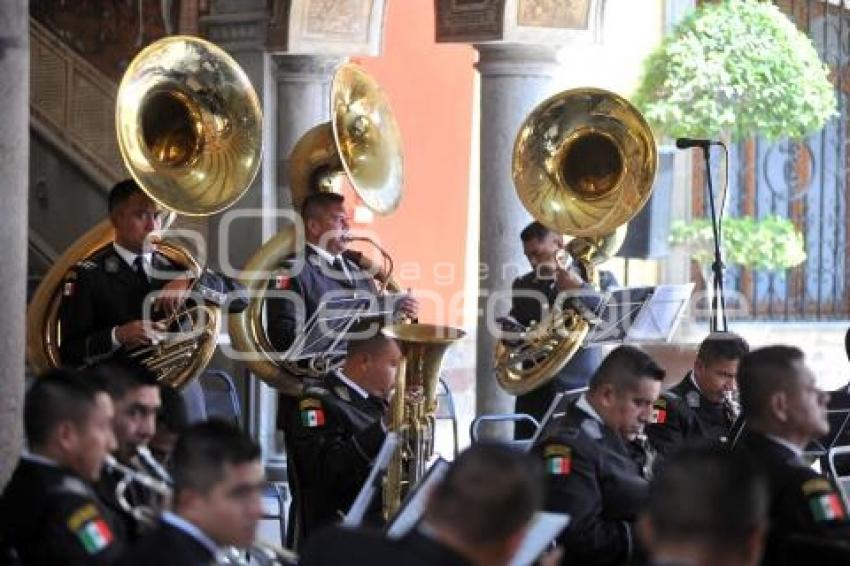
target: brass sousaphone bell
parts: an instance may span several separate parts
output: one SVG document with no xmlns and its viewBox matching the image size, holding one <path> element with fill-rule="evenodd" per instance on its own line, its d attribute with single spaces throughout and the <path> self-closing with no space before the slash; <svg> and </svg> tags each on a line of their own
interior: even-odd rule
<svg viewBox="0 0 850 566">
<path fill-rule="evenodd" d="M 164 208 L 176 213 L 193 216 L 205 216 L 224 210 L 235 202 L 247 191 L 259 168 L 262 150 L 261 135 L 262 115 L 258 97 L 245 73 L 233 59 L 217 46 L 196 37 L 171 36 L 152 43 L 134 58 L 123 77 L 117 93 L 116 108 L 116 125 L 119 147 L 127 169 L 145 193 Z M 59 350 L 61 331 L 58 319 L 62 282 L 74 265 L 99 253 L 113 241 L 114 232 L 108 219 L 98 224 L 74 243 L 49 270 L 33 296 L 27 315 L 28 334 L 27 353 L 32 367 L 38 372 L 61 365 Z M 142 361 L 156 373 L 164 384 L 180 387 L 203 371 L 214 351 L 220 322 L 218 308 L 199 306 L 192 316 L 203 325 L 190 331 L 187 339 L 168 342 L 145 352 Z M 197 273 L 202 267 L 187 248 L 175 242 L 159 242 L 156 249 L 177 264 Z"/>
<path fill-rule="evenodd" d="M 576 237 L 566 246 L 588 282 L 597 282 L 596 265 L 614 255 L 623 241 L 625 224 L 640 211 L 650 196 L 657 166 L 657 148 L 651 128 L 637 109 L 625 99 L 611 92 L 594 88 L 579 88 L 558 93 L 536 107 L 521 126 L 515 142 L 513 156 L 513 180 L 520 200 L 534 218 L 553 231 Z M 502 388 L 514 395 L 526 393 L 544 385 L 562 369 L 580 347 L 589 330 L 589 323 L 574 310 L 555 305 L 541 321 L 527 330 L 519 340 L 511 342 L 501 341 L 497 344 L 495 365 L 497 379 Z"/>
<path fill-rule="evenodd" d="M 315 190 L 340 191 L 340 178 L 344 175 L 365 205 L 378 214 L 384 215 L 396 210 L 402 196 L 403 180 L 403 164 L 401 136 L 384 92 L 373 78 L 356 64 L 346 63 L 339 67 L 332 79 L 330 101 L 330 120 L 311 129 L 297 143 L 290 156 L 290 183 L 294 210 L 299 211 L 303 200 Z M 286 366 L 282 355 L 270 344 L 263 325 L 264 294 L 271 274 L 277 270 L 285 259 L 297 251 L 298 239 L 297 225 L 288 222 L 253 255 L 244 268 L 242 278 L 251 298 L 249 306 L 243 313 L 229 315 L 228 325 L 233 346 L 243 357 L 250 370 L 261 379 L 285 394 L 299 395 L 303 379 Z M 373 273 L 377 272 L 365 256 L 361 259 L 361 266 Z M 399 291 L 393 281 L 388 281 L 388 290 Z M 376 278 L 388 275 L 377 273 Z"/>
</svg>

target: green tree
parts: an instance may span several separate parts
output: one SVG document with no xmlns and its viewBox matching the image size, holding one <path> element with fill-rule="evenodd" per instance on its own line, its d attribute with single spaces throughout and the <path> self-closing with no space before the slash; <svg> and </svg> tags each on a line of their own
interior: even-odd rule
<svg viewBox="0 0 850 566">
<path fill-rule="evenodd" d="M 836 101 L 827 66 L 821 61 L 811 41 L 773 4 L 755 0 L 722 0 L 717 3 L 705 3 L 686 17 L 645 61 L 642 79 L 633 99 L 659 134 L 675 137 L 740 139 L 757 134 L 772 140 L 784 137 L 801 137 L 822 128 L 826 121 L 836 114 Z"/>
</svg>

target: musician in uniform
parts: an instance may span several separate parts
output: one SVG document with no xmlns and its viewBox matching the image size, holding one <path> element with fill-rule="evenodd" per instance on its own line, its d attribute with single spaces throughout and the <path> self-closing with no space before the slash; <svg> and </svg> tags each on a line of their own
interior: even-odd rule
<svg viewBox="0 0 850 566">
<path fill-rule="evenodd" d="M 766 480 L 747 458 L 732 453 L 716 445 L 683 446 L 661 464 L 657 475 L 651 485 L 648 509 L 639 525 L 643 540 L 651 557 L 650 566 L 685 564 L 696 566 L 756 566 L 761 558 L 767 526 L 768 494 Z"/>
<path fill-rule="evenodd" d="M 770 528 L 768 533 L 764 563 L 774 564 L 793 556 L 812 563 L 850 563 L 850 553 L 840 548 L 850 540 L 850 517 L 841 494 L 832 481 L 814 470 L 804 459 L 803 451 L 809 442 L 825 434 L 828 429 L 826 410 L 828 395 L 817 388 L 814 374 L 805 364 L 803 352 L 795 347 L 778 345 L 755 350 L 742 358 L 737 377 L 743 416 L 747 424 L 735 448 L 750 456 L 767 476 L 770 494 Z"/>
<path fill-rule="evenodd" d="M 172 459 L 173 490 L 173 511 L 163 512 L 155 530 L 141 538 L 124 556 L 121 563 L 129 565 L 184 566 L 199 566 L 214 563 L 224 547 L 230 546 L 246 548 L 254 542 L 257 527 L 263 513 L 261 493 L 265 482 L 259 446 L 235 427 L 225 421 L 211 420 L 190 426 L 177 442 Z"/>
<path fill-rule="evenodd" d="M 354 260 L 358 254 L 347 250 L 349 223 L 342 195 L 330 192 L 319 192 L 309 195 L 304 201 L 301 212 L 306 242 L 304 250 L 288 260 L 281 275 L 274 277 L 272 288 L 290 293 L 292 297 L 299 297 L 298 302 L 286 297 L 270 295 L 267 299 L 267 334 L 276 351 L 284 352 L 291 346 L 296 335 L 304 330 L 304 325 L 317 310 L 322 302 L 330 298 L 338 298 L 351 296 L 374 297 L 377 291 L 372 274 L 360 268 Z M 419 306 L 414 298 L 406 295 L 399 297 L 393 308 L 415 319 Z"/>
<path fill-rule="evenodd" d="M 24 564 L 108 564 L 113 562 L 120 552 L 122 543 L 110 521 L 110 517 L 97 498 L 91 484 L 98 479 L 106 456 L 115 446 L 111 423 L 113 411 L 109 396 L 95 387 L 90 381 L 69 370 L 54 370 L 36 380 L 26 395 L 24 407 L 24 425 L 29 451 L 22 456 L 0 500 L 0 546 L 7 558 L 14 557 Z"/>
<path fill-rule="evenodd" d="M 701 343 L 692 369 L 680 382 L 662 394 L 656 402 L 653 412 L 653 422 L 647 427 L 646 432 L 652 446 L 662 455 L 668 454 L 684 443 L 725 441 L 738 412 L 734 398 L 736 394 L 735 378 L 740 360 L 749 351 L 748 342 L 733 332 L 717 332 L 709 335 Z"/>
<path fill-rule="evenodd" d="M 155 433 L 155 419 L 160 406 L 160 389 L 153 374 L 144 367 L 130 359 L 113 358 L 94 365 L 89 371 L 100 387 L 110 395 L 114 409 L 113 427 L 117 444 L 113 456 L 119 463 L 162 481 L 167 481 L 167 475 L 163 468 L 156 463 L 147 451 L 147 445 Z M 102 472 L 94 487 L 101 500 L 117 518 L 126 540 L 135 541 L 147 525 L 143 524 L 118 501 L 118 486 L 124 477 L 122 473 L 107 466 Z M 134 508 L 155 510 L 159 505 L 156 494 L 134 482 L 130 482 L 126 487 L 123 494 L 128 504 Z"/>
<path fill-rule="evenodd" d="M 145 320 L 144 304 L 146 296 L 152 292 L 163 292 L 149 305 L 157 318 L 173 313 L 185 300 L 194 279 L 199 279 L 192 292 L 204 300 L 219 305 L 227 304 L 229 312 L 238 312 L 247 307 L 247 299 L 236 291 L 244 290 L 240 283 L 206 269 L 201 273 L 187 273 L 184 268 L 174 264 L 149 241 L 150 235 L 161 228 L 161 212 L 154 201 L 144 193 L 134 180 L 128 179 L 118 183 L 111 189 L 108 199 L 109 218 L 115 230 L 114 242 L 98 254 L 78 264 L 67 274 L 63 287 L 59 315 L 62 331 L 60 350 L 63 364 L 73 366 L 92 364 L 120 349 L 130 349 L 151 344 L 158 340 L 158 332 L 167 330 L 155 321 Z M 186 387 L 187 402 L 197 405 L 201 396 L 199 385 L 194 382 Z M 206 416 L 201 406 L 195 410 L 199 417 Z"/>
<path fill-rule="evenodd" d="M 368 337 L 349 340 L 346 360 L 342 368 L 332 372 L 319 382 L 306 385 L 304 392 L 290 408 L 281 412 L 287 447 L 292 460 L 290 470 L 294 493 L 296 516 L 292 523 L 298 526 L 294 538 L 299 541 L 311 535 L 318 527 L 335 522 L 349 509 L 367 477 L 386 435 L 385 421 L 388 417 L 388 403 L 394 384 L 401 351 L 395 341 L 377 332 Z M 367 522 L 380 523 L 380 501 L 377 497 L 366 516 Z"/>
<path fill-rule="evenodd" d="M 536 459 L 504 445 L 482 443 L 474 445 L 460 454 L 434 488 L 427 502 L 421 522 L 401 538 L 392 541 L 363 530 L 354 531 L 338 528 L 322 530 L 307 546 L 299 562 L 304 566 L 319 566 L 341 564 L 353 564 L 427 566 L 468 566 L 482 564 L 497 566 L 510 564 L 524 537 L 535 513 L 541 509 L 543 497 L 542 471 Z"/>
<path fill-rule="evenodd" d="M 642 432 L 643 427 L 649 422 L 652 406 L 659 393 L 664 372 L 646 352 L 625 344 L 615 349 L 607 356 L 591 379 L 588 391 L 567 407 L 565 415 L 556 421 L 546 435 L 532 449 L 543 459 L 546 472 L 546 510 L 570 514 L 571 523 L 558 540 L 563 546 L 565 555 L 572 562 L 583 564 L 621 564 L 634 557 L 635 545 L 634 524 L 648 497 L 648 482 L 627 449 L 626 443 Z"/>
<path fill-rule="evenodd" d="M 512 289 L 512 306 L 508 317 L 502 320 L 504 330 L 526 329 L 533 322 L 540 322 L 544 315 L 544 309 L 553 307 L 559 294 L 564 291 L 582 291 L 582 305 L 592 312 L 598 308 L 600 300 L 592 286 L 583 279 L 578 266 L 572 265 L 563 268 L 558 265 L 559 257 L 564 254 L 564 244 L 562 236 L 536 221 L 524 228 L 520 235 L 524 252 L 533 270 L 513 280 Z M 516 397 L 515 412 L 530 415 L 540 421 L 557 392 L 585 387 L 590 377 L 599 365 L 602 355 L 598 347 L 581 347 L 554 379 L 533 391 Z M 603 291 L 617 284 L 614 276 L 608 271 L 600 271 L 600 286 Z M 528 438 L 534 432 L 527 423 L 519 422 L 516 427 L 515 438 Z"/>
</svg>

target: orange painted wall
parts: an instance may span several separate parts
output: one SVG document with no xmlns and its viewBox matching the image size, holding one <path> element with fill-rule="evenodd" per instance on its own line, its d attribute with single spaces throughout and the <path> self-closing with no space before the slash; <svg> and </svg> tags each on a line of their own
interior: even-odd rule
<svg viewBox="0 0 850 566">
<path fill-rule="evenodd" d="M 403 138 L 405 166 L 405 193 L 400 206 L 392 215 L 376 218 L 372 224 L 353 226 L 375 231 L 395 262 L 397 280 L 420 296 L 420 321 L 457 325 L 462 323 L 462 302 L 456 299 L 462 295 L 465 253 L 474 78 L 474 51 L 469 45 L 439 44 L 435 42 L 434 2 L 424 0 L 393 0 L 388 3 L 382 56 L 375 58 L 362 57 L 357 60 L 380 84 L 389 98 Z M 449 307 L 454 296 L 455 304 Z"/>
</svg>

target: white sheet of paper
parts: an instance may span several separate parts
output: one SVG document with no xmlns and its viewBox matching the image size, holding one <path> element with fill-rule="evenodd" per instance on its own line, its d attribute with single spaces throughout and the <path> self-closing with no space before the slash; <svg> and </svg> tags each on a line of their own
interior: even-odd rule
<svg viewBox="0 0 850 566">
<path fill-rule="evenodd" d="M 391 519 L 386 531 L 386 536 L 391 539 L 397 539 L 402 537 L 406 534 L 418 523 L 424 512 L 428 496 L 431 490 L 443 477 L 448 469 L 449 463 L 440 457 L 431 467 L 420 483 L 415 487 L 414 491 L 400 509 L 395 517 Z"/>
<path fill-rule="evenodd" d="M 653 294 L 637 316 L 632 327 L 628 329 L 626 337 L 628 342 L 669 341 L 672 336 L 689 301 L 694 288 L 694 283 L 677 285 L 658 285 Z"/>
<path fill-rule="evenodd" d="M 570 519 L 569 515 L 546 512 L 537 512 L 533 518 L 526 534 L 516 554 L 511 561 L 511 566 L 529 566 L 547 549 L 549 545 L 569 524 Z"/>
</svg>

